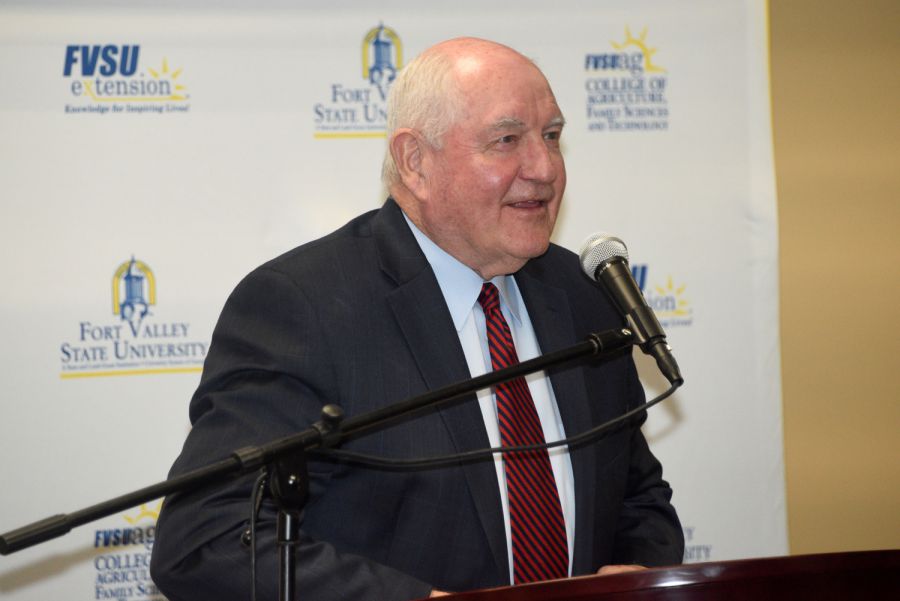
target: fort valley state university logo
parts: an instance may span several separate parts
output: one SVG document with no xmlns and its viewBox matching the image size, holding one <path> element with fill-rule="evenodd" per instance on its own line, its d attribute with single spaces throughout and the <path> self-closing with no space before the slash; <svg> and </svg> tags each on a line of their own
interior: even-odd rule
<svg viewBox="0 0 900 601">
<path fill-rule="evenodd" d="M 190 322 L 168 319 L 154 313 L 157 302 L 157 284 L 155 274 L 145 262 L 133 257 L 121 263 L 114 271 L 110 290 L 112 318 L 96 318 L 80 320 L 75 329 L 75 336 L 60 345 L 60 377 L 64 379 L 91 377 L 196 372 L 201 371 L 208 347 L 208 341 L 195 339 Z"/>
<path fill-rule="evenodd" d="M 387 118 L 387 97 L 389 89 L 403 65 L 403 52 L 401 40 L 395 31 L 389 27 L 380 24 L 367 32 L 362 38 L 360 58 L 361 76 L 330 83 L 327 94 L 312 107 L 315 139 L 349 138 L 384 138 Z"/>
</svg>

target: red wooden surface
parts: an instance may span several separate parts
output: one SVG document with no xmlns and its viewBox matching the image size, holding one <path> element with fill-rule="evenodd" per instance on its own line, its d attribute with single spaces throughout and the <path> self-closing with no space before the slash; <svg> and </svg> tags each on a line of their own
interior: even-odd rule
<svg viewBox="0 0 900 601">
<path fill-rule="evenodd" d="M 900 550 L 793 556 L 694 564 L 607 576 L 588 576 L 526 585 L 460 593 L 444 598 L 448 601 L 579 601 L 600 600 L 673 601 L 725 599 L 730 601 L 808 599 L 818 601 L 900 599 Z"/>
</svg>

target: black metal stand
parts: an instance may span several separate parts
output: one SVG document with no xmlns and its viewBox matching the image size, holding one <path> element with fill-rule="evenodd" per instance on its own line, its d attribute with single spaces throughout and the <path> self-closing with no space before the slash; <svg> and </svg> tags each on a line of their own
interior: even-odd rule
<svg viewBox="0 0 900 601">
<path fill-rule="evenodd" d="M 295 562 L 294 548 L 299 541 L 300 531 L 300 509 L 305 505 L 309 492 L 309 484 L 305 452 L 300 452 L 280 457 L 268 465 L 268 474 L 271 494 L 279 510 L 277 518 L 276 542 L 279 552 L 279 601 L 295 601 L 296 597 L 294 584 Z"/>
<path fill-rule="evenodd" d="M 267 478 L 270 484 L 270 493 L 278 509 L 276 528 L 276 544 L 279 554 L 278 601 L 297 601 L 294 573 L 296 568 L 295 548 L 300 538 L 301 510 L 305 505 L 309 494 L 309 481 L 306 450 L 279 456 L 267 465 Z M 313 428 L 318 431 L 321 437 L 320 447 L 331 446 L 339 441 L 340 424 L 343 417 L 343 411 L 336 405 L 326 405 L 322 412 L 322 420 L 314 424 Z"/>
<path fill-rule="evenodd" d="M 345 420 L 340 407 L 326 404 L 322 412 L 322 420 L 302 432 L 262 445 L 235 450 L 228 458 L 164 481 L 69 514 L 59 514 L 0 535 L 0 555 L 6 555 L 66 534 L 73 528 L 175 492 L 197 488 L 254 471 L 264 465 L 268 466 L 271 492 L 279 509 L 277 539 L 280 556 L 279 591 L 281 601 L 295 601 L 294 573 L 295 563 L 294 550 L 299 538 L 300 511 L 308 496 L 308 477 L 306 465 L 306 450 L 334 446 L 346 437 L 386 425 L 393 419 L 427 407 L 451 401 L 481 389 L 584 357 L 610 354 L 633 344 L 634 336 L 630 330 L 622 328 L 589 335 L 586 341 L 565 349 L 544 355 L 516 365 L 461 382 Z"/>
<path fill-rule="evenodd" d="M 294 553 L 294 546 L 299 542 L 300 522 L 300 512 L 280 510 L 277 519 L 277 538 L 276 543 L 279 549 L 279 576 L 278 597 L 279 601 L 296 601 L 296 590 L 294 579 L 296 564 L 296 559 Z"/>
</svg>

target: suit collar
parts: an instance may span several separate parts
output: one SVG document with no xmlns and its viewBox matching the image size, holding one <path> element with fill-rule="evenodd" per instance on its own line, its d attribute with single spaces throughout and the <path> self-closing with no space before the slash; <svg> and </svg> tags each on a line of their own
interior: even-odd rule
<svg viewBox="0 0 900 601">
<path fill-rule="evenodd" d="M 375 242 L 379 265 L 382 271 L 398 285 L 402 285 L 419 276 L 423 270 L 428 270 L 428 263 L 418 246 L 412 233 L 406 224 L 402 211 L 393 199 L 389 197 L 381 209 L 377 213 L 373 223 L 373 235 Z"/>
<path fill-rule="evenodd" d="M 414 223 L 404 214 L 404 218 L 435 275 L 452 318 L 456 331 L 460 332 L 471 315 L 472 311 L 482 287 L 482 279 L 476 272 L 441 248 L 416 227 Z"/>
</svg>

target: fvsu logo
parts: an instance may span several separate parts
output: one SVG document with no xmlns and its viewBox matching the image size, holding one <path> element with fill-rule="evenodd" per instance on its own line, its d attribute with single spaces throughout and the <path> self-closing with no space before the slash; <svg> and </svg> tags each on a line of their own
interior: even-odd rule
<svg viewBox="0 0 900 601">
<path fill-rule="evenodd" d="M 389 89 L 403 65 L 403 52 L 401 40 L 392 28 L 380 24 L 363 35 L 361 46 L 361 79 L 329 83 L 327 97 L 313 106 L 314 135 L 316 139 L 383 137 L 387 118 L 386 106 Z"/>
<path fill-rule="evenodd" d="M 200 371 L 208 346 L 208 341 L 194 338 L 190 323 L 154 314 L 151 308 L 157 305 L 157 278 L 147 263 L 134 257 L 119 264 L 113 273 L 111 294 L 113 319 L 106 317 L 81 319 L 76 326 L 76 337 L 60 344 L 61 379 L 121 375 L 141 375 L 155 373 L 179 373 Z"/>
<path fill-rule="evenodd" d="M 170 69 L 167 58 L 163 57 L 158 67 L 151 67 L 141 70 L 144 53 L 140 45 L 66 45 L 63 62 L 63 76 L 68 83 L 69 96 L 74 104 L 66 104 L 65 113 L 143 113 L 186 112 L 189 108 L 186 87 L 182 79 L 183 68 Z"/>
<path fill-rule="evenodd" d="M 653 62 L 653 57 L 657 52 L 658 48 L 651 48 L 646 41 L 648 31 L 645 27 L 639 36 L 635 37 L 627 25 L 625 31 L 625 39 L 622 43 L 610 42 L 616 53 L 585 54 L 585 70 L 613 70 L 626 71 L 635 75 L 642 73 L 664 73 L 665 69 Z"/>
<path fill-rule="evenodd" d="M 107 78 L 117 74 L 128 78 L 136 73 L 140 49 L 138 45 L 115 46 L 111 45 L 101 46 L 84 46 L 68 45 L 66 50 L 63 76 L 68 77 L 72 76 L 73 71 L 77 67 L 82 77 L 91 77 L 98 74 Z"/>
</svg>

